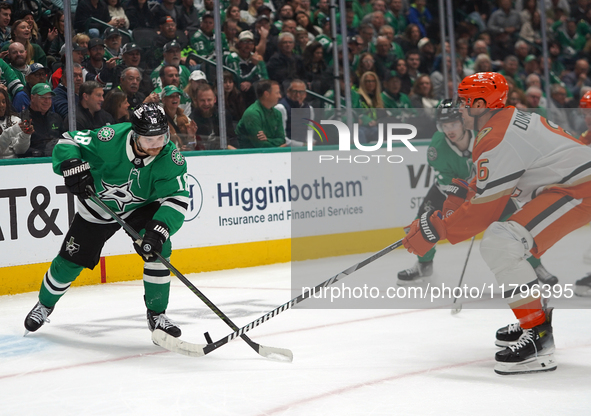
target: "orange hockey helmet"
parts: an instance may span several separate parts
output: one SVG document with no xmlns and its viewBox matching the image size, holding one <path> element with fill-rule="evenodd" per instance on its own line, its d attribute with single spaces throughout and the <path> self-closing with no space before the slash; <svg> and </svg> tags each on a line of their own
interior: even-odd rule
<svg viewBox="0 0 591 416">
<path fill-rule="evenodd" d="M 486 103 L 486 108 L 495 109 L 504 108 L 508 95 L 509 86 L 503 75 L 491 72 L 477 73 L 464 78 L 458 87 L 458 97 L 464 100 L 467 106 L 471 107 L 474 102 L 478 99 L 483 99 Z"/>
<path fill-rule="evenodd" d="M 591 91 L 589 91 L 585 93 L 581 99 L 579 105 L 580 108 L 591 108 Z"/>
</svg>

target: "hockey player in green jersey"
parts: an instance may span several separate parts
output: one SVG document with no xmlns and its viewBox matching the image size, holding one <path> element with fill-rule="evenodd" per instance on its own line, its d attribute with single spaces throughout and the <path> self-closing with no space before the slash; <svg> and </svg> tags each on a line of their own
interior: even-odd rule
<svg viewBox="0 0 591 416">
<path fill-rule="evenodd" d="M 468 117 L 452 99 L 445 99 L 438 105 L 436 114 L 438 131 L 433 135 L 427 154 L 428 163 L 435 172 L 435 180 L 424 199 L 417 214 L 417 219 L 427 210 L 442 210 L 444 203 L 450 191 L 459 188 L 452 183 L 460 179 L 469 183 L 476 173 L 472 160 L 472 150 L 475 138 L 475 131 L 465 128 L 464 117 Z M 420 283 L 433 274 L 433 261 L 436 251 L 434 247 L 422 257 L 418 257 L 417 263 L 412 267 L 398 273 L 398 285 L 406 285 Z M 532 256 L 528 259 L 541 283 L 553 285 L 557 283 L 558 279 L 546 270 L 539 259 Z M 506 218 L 518 209 L 514 202 L 510 200 L 500 218 Z"/>
<path fill-rule="evenodd" d="M 156 259 L 155 253 L 160 253 L 165 259 L 171 256 L 170 236 L 179 230 L 183 223 L 189 199 L 186 183 L 187 172 L 185 159 L 169 138 L 168 124 L 164 111 L 156 103 L 141 104 L 132 114 L 131 123 L 122 123 L 90 131 L 68 131 L 53 149 L 53 170 L 64 177 L 66 188 L 77 197 L 78 210 L 65 237 L 59 252 L 44 277 L 39 294 L 39 301 L 25 319 L 25 330 L 32 332 L 38 330 L 48 319 L 56 304 L 84 268 L 93 269 L 99 261 L 103 245 L 120 227 L 111 217 L 88 197 L 94 194 L 144 237 L 139 245 L 134 241 L 134 249 L 145 259 L 143 278 L 149 330 L 160 329 L 175 337 L 179 337 L 182 331 L 164 315 L 168 304 L 170 281 L 170 271 Z"/>
</svg>

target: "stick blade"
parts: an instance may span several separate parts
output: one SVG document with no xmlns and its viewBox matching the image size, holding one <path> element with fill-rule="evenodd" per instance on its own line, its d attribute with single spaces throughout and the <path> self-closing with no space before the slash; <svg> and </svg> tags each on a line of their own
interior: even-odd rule
<svg viewBox="0 0 591 416">
<path fill-rule="evenodd" d="M 152 332 L 152 341 L 157 345 L 172 352 L 192 357 L 201 357 L 205 355 L 204 349 L 204 345 L 190 343 L 174 337 L 159 329 L 157 329 Z"/>
<path fill-rule="evenodd" d="M 462 305 L 461 303 L 456 306 L 456 307 L 451 309 L 451 314 L 454 315 L 459 314 L 462 309 Z"/>
<path fill-rule="evenodd" d="M 259 345 L 258 351 L 259 355 L 271 360 L 285 362 L 293 362 L 293 354 L 291 350 L 287 349 Z"/>
</svg>

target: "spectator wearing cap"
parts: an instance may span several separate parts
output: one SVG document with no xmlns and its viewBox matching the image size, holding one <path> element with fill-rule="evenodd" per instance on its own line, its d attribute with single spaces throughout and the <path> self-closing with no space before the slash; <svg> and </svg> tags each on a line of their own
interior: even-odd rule
<svg viewBox="0 0 591 416">
<path fill-rule="evenodd" d="M 153 88 L 152 81 L 150 77 L 150 73 L 142 59 L 141 48 L 135 43 L 130 42 L 124 45 L 121 49 L 121 61 L 115 68 L 113 74 L 113 88 L 116 88 L 120 84 L 122 73 L 126 68 L 133 67 L 139 70 L 141 78 L 139 86 L 139 91 L 145 96 L 149 95 Z"/>
<path fill-rule="evenodd" d="M 112 58 L 119 58 L 121 53 L 121 45 L 122 39 L 120 31 L 117 28 L 111 27 L 106 29 L 103 35 L 105 47 L 104 59 L 108 60 Z"/>
<path fill-rule="evenodd" d="M 426 5 L 426 0 L 416 0 L 414 4 L 409 8 L 408 21 L 410 23 L 416 24 L 419 28 L 422 37 L 427 37 L 427 32 L 433 19 L 431 14 Z"/>
<path fill-rule="evenodd" d="M 244 31 L 239 34 L 238 42 L 236 46 L 237 52 L 233 52 L 225 56 L 225 65 L 235 71 L 234 80 L 238 88 L 243 92 L 247 105 L 253 104 L 256 98 L 254 83 L 262 79 L 269 79 L 266 64 L 260 55 L 254 51 L 254 37 L 251 31 Z"/>
<path fill-rule="evenodd" d="M 419 72 L 429 74 L 434 71 L 434 66 L 436 61 L 435 50 L 435 46 L 432 41 L 428 38 L 422 38 L 417 45 L 419 51 L 421 63 L 419 67 Z M 449 56 L 449 43 L 445 42 L 447 53 Z M 442 59 L 439 57 L 439 61 Z"/>
<path fill-rule="evenodd" d="M 61 116 L 51 110 L 53 93 L 50 85 L 46 83 L 39 83 L 34 86 L 31 91 L 31 100 L 29 110 L 30 117 L 34 130 L 31 136 L 30 147 L 23 157 L 44 157 L 51 156 L 53 148 L 60 138 L 63 131 L 63 121 Z"/>
<path fill-rule="evenodd" d="M 54 111 L 60 115 L 63 118 L 67 117 L 68 113 L 67 82 L 66 74 L 63 73 L 58 86 L 53 90 L 54 94 L 53 101 Z M 73 68 L 74 90 L 75 104 L 78 105 L 79 99 L 79 89 L 83 82 L 83 72 L 82 67 L 79 63 L 74 63 Z"/>
<path fill-rule="evenodd" d="M 51 77 L 51 85 L 54 89 L 58 86 L 63 73 L 63 69 L 65 66 L 65 43 L 60 50 L 61 60 L 61 64 L 59 68 L 55 69 Z M 82 46 L 75 42 L 73 42 L 72 47 L 72 58 L 74 64 L 82 64 L 84 60 L 87 48 Z"/>
<path fill-rule="evenodd" d="M 114 21 L 114 27 L 125 30 L 129 29 L 130 23 L 121 4 L 121 0 L 106 0 L 111 21 Z"/>
<path fill-rule="evenodd" d="M 191 73 L 187 67 L 181 64 L 181 46 L 177 41 L 173 41 L 166 44 L 163 49 L 163 62 L 153 70 L 150 76 L 154 88 L 162 85 L 160 78 L 160 71 L 163 66 L 170 65 L 177 67 L 179 74 L 180 81 L 179 88 L 184 88 L 188 83 L 189 77 Z"/>
<path fill-rule="evenodd" d="M 303 80 L 295 79 L 289 83 L 286 91 L 286 95 L 280 99 L 278 103 L 275 107 L 281 114 L 282 118 L 283 127 L 286 137 L 286 141 L 292 146 L 303 146 L 307 141 L 307 137 L 309 129 L 305 120 L 310 120 L 314 119 L 314 111 L 311 105 L 305 102 L 307 95 L 306 88 L 306 84 Z M 291 110 L 297 110 L 295 113 Z"/>
<path fill-rule="evenodd" d="M 80 0 L 76 8 L 73 25 L 76 32 L 80 33 L 84 32 L 88 33 L 90 29 L 94 29 L 96 34 L 102 32 L 104 25 L 94 21 L 90 18 L 92 17 L 114 26 L 116 22 L 110 16 L 107 4 L 101 0 Z"/>
<path fill-rule="evenodd" d="M 25 90 L 28 94 L 34 86 L 39 83 L 47 83 L 47 77 L 49 73 L 48 69 L 42 65 L 38 63 L 33 64 L 29 65 L 25 74 Z"/>
<path fill-rule="evenodd" d="M 172 18 L 175 22 L 179 22 L 177 9 L 175 8 L 176 0 L 162 0 L 162 3 L 157 3 L 150 9 L 158 21 L 168 16 Z"/>
<path fill-rule="evenodd" d="M 161 85 L 155 88 L 152 92 L 152 94 L 158 94 L 161 100 L 163 89 L 169 85 L 174 85 L 182 91 L 180 84 L 179 67 L 172 65 L 165 65 L 161 67 L 159 74 Z M 186 114 L 190 114 L 191 110 L 191 98 L 184 92 L 181 96 L 180 106 Z M 201 71 L 194 71 L 191 76 L 196 79 L 200 79 L 202 74 L 203 79 L 205 79 L 205 74 Z"/>
<path fill-rule="evenodd" d="M 197 105 L 189 116 L 197 125 L 200 138 L 204 145 L 206 150 L 213 149 L 220 149 L 219 114 L 216 94 L 213 89 L 209 84 L 202 84 L 197 89 Z M 226 112 L 225 116 L 226 132 L 228 146 L 229 150 L 238 148 L 238 141 L 233 126 L 233 120 L 230 113 Z"/>
<path fill-rule="evenodd" d="M 286 146 L 285 133 L 281 113 L 275 107 L 281 98 L 280 87 L 276 81 L 268 80 L 264 80 L 257 83 L 256 90 L 258 99 L 251 105 L 246 110 L 238 123 L 236 130 L 238 137 L 240 148 L 257 148 L 282 147 Z"/>
<path fill-rule="evenodd" d="M 265 14 L 256 19 L 252 32 L 254 36 L 255 45 L 255 49 L 258 54 L 262 56 L 266 63 L 267 61 L 277 50 L 277 36 L 272 31 L 273 28 L 269 19 Z"/>
<path fill-rule="evenodd" d="M 384 108 L 397 109 L 407 109 L 412 108 L 412 104 L 408 95 L 401 92 L 402 81 L 399 75 L 394 69 L 385 74 L 383 85 L 384 89 L 381 94 Z M 396 117 L 399 113 L 395 113 Z"/>
<path fill-rule="evenodd" d="M 174 41 L 180 44 L 181 50 L 185 48 L 188 44 L 187 39 L 183 32 L 177 29 L 176 21 L 170 16 L 165 16 L 160 19 L 160 33 L 154 40 L 154 47 L 151 55 L 147 60 L 149 66 L 153 68 L 162 62 L 163 56 L 163 49 L 165 45 Z"/>
<path fill-rule="evenodd" d="M 192 34 L 198 30 L 200 25 L 200 20 L 199 12 L 195 6 L 193 0 L 182 0 L 180 5 L 176 6 L 179 23 L 179 28 L 186 31 L 188 36 L 192 36 Z"/>
<path fill-rule="evenodd" d="M 31 35 L 31 30 L 29 24 L 26 20 L 16 20 L 11 27 L 11 36 L 12 42 L 4 44 L 1 50 L 3 52 L 8 50 L 10 44 L 16 42 L 23 44 L 27 53 L 27 64 L 36 63 L 40 63 L 45 66 L 47 66 L 47 59 L 45 53 L 41 47 L 41 46 L 30 41 Z"/>
<path fill-rule="evenodd" d="M 76 130 L 93 130 L 107 125 L 114 124 L 113 116 L 102 109 L 102 104 L 104 101 L 104 94 L 103 87 L 98 82 L 92 81 L 86 81 L 80 86 L 79 93 L 79 102 L 76 108 Z M 64 121 L 65 126 L 68 126 L 68 117 Z"/>
<path fill-rule="evenodd" d="M 157 25 L 158 21 L 155 16 L 149 8 L 147 0 L 130 0 L 125 7 L 125 13 L 129 20 L 129 28 L 130 30 L 146 28 L 153 28 Z"/>
<path fill-rule="evenodd" d="M 295 55 L 293 52 L 295 45 L 295 37 L 290 33 L 284 32 L 279 35 L 278 46 L 278 51 L 268 61 L 267 68 L 269 79 L 279 82 L 290 81 L 294 79 L 304 79 L 305 77 L 303 62 L 300 56 Z"/>
<path fill-rule="evenodd" d="M 191 108 L 193 109 L 197 107 L 197 92 L 198 88 L 202 85 L 209 84 L 206 76 L 204 72 L 199 70 L 196 70 L 191 73 L 188 85 L 183 90 L 191 100 Z M 191 113 L 186 111 L 186 115 Z"/>
<path fill-rule="evenodd" d="M 215 45 L 214 22 L 214 17 L 212 13 L 206 12 L 202 17 L 200 28 L 194 33 L 190 40 L 191 50 L 198 55 L 208 59 L 213 59 L 215 56 Z M 224 33 L 222 33 L 222 48 L 224 52 L 228 52 L 229 50 L 228 44 Z"/>
<path fill-rule="evenodd" d="M 108 60 L 104 59 L 105 52 L 103 39 L 99 38 L 92 38 L 88 45 L 89 57 L 82 65 L 84 69 L 84 77 L 85 81 L 96 81 L 105 86 L 106 91 L 107 90 L 111 89 L 113 80 L 113 69 L 117 66 L 116 58 L 111 58 Z"/>
<path fill-rule="evenodd" d="M 163 89 L 162 96 L 162 100 L 163 106 L 169 126 L 171 141 L 176 145 L 179 150 L 204 150 L 203 146 L 197 145 L 196 134 L 198 129 L 195 121 L 189 119 L 180 106 L 180 97 L 185 93 L 176 86 L 172 85 L 168 85 Z"/>
</svg>

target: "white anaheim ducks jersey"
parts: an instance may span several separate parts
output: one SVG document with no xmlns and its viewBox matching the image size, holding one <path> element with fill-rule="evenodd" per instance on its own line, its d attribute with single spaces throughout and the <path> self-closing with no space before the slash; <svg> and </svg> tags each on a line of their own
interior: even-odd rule
<svg viewBox="0 0 591 416">
<path fill-rule="evenodd" d="M 472 200 L 465 204 L 445 221 L 448 228 L 448 239 L 451 243 L 462 241 L 482 231 L 498 218 L 510 197 L 514 197 L 522 203 L 526 203 L 547 189 L 560 188 L 562 192 L 577 198 L 591 197 L 591 148 L 584 146 L 560 127 L 537 114 L 524 112 L 511 107 L 496 112 L 479 133 L 474 144 L 473 159 L 476 170 L 476 176 L 470 185 L 478 191 Z M 456 227 L 460 221 L 462 227 Z"/>
</svg>

